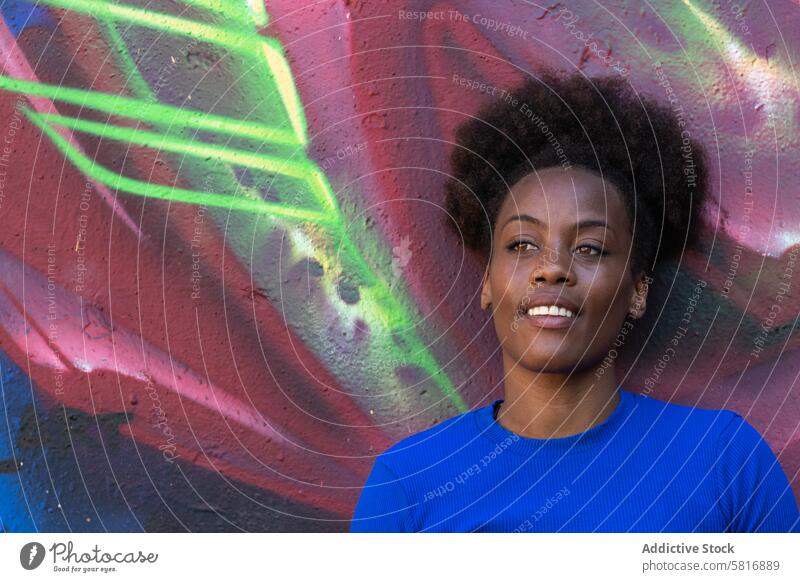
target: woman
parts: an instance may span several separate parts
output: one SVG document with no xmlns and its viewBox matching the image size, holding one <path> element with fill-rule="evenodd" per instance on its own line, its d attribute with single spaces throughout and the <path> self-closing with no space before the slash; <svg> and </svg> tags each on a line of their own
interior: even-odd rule
<svg viewBox="0 0 800 582">
<path fill-rule="evenodd" d="M 497 99 L 458 129 L 447 189 L 447 210 L 466 246 L 486 257 L 480 306 L 491 312 L 505 367 L 504 399 L 455 417 L 400 441 L 377 457 L 352 518 L 351 531 L 496 532 L 777 532 L 800 531 L 800 515 L 787 478 L 767 443 L 749 423 L 733 411 L 700 409 L 664 402 L 620 388 L 616 383 L 612 347 L 645 313 L 649 285 L 663 260 L 674 257 L 697 239 L 700 210 L 708 188 L 703 152 L 689 137 L 681 109 L 670 109 L 638 96 L 622 79 L 561 78 L 549 72 L 540 79 L 528 81 L 508 98 Z"/>
</svg>

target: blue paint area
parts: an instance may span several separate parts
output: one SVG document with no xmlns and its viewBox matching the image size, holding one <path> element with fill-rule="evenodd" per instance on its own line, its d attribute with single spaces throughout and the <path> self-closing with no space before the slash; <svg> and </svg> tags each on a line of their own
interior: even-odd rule
<svg viewBox="0 0 800 582">
<path fill-rule="evenodd" d="M 0 350 L 0 524 L 6 532 L 52 532 L 137 531 L 141 529 L 124 502 L 108 471 L 105 458 L 120 453 L 119 449 L 105 452 L 98 436 L 98 427 L 108 427 L 103 435 L 106 445 L 116 446 L 123 438 L 119 436 L 117 415 L 93 417 L 61 406 L 40 396 L 40 392 L 34 384 L 32 396 L 29 378 Z M 122 454 L 134 456 L 130 450 Z"/>
<path fill-rule="evenodd" d="M 15 459 L 15 436 L 19 430 L 21 422 L 21 412 L 32 405 L 32 401 L 25 377 L 4 352 L 0 351 L 0 467 L 0 524 L 5 532 L 34 530 L 34 522 L 23 495 L 18 468 L 19 458 Z"/>
<path fill-rule="evenodd" d="M 51 399 L 34 384 L 32 396 L 29 379 L 4 352 L 0 351 L 0 532 L 99 532 L 180 531 L 345 531 L 347 521 L 336 522 L 337 516 L 254 487 L 224 480 L 219 474 L 191 464 L 166 462 L 160 450 L 146 446 L 136 446 L 133 440 L 120 434 L 120 427 L 128 421 L 123 413 L 105 413 L 92 416 L 79 410 L 66 408 Z M 292 515 L 309 515 L 315 519 L 303 520 Z"/>
<path fill-rule="evenodd" d="M 15 38 L 17 38 L 26 28 L 37 27 L 52 29 L 56 27 L 56 21 L 49 13 L 45 7 L 36 4 L 25 0 L 0 0 L 0 14 Z"/>
</svg>

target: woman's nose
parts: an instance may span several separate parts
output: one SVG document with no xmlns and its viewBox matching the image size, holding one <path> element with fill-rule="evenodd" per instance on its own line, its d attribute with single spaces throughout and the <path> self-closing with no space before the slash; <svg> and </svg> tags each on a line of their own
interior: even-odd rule
<svg viewBox="0 0 800 582">
<path fill-rule="evenodd" d="M 558 250 L 551 248 L 547 248 L 541 255 L 542 259 L 531 274 L 531 282 L 538 284 L 556 284 L 569 282 L 571 279 L 568 262 L 565 263 L 566 258 Z"/>
</svg>

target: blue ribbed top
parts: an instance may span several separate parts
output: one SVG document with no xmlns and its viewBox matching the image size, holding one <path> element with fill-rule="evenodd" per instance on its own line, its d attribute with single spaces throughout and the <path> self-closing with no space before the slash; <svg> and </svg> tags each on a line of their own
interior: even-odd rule
<svg viewBox="0 0 800 582">
<path fill-rule="evenodd" d="M 621 389 L 618 406 L 603 422 L 579 434 L 561 438 L 534 439 L 520 436 L 504 428 L 493 416 L 499 401 L 457 416 L 399 441 L 377 457 L 350 522 L 354 532 L 800 532 L 800 514 L 787 478 L 771 449 L 755 428 L 733 411 L 690 407 L 657 400 Z"/>
</svg>

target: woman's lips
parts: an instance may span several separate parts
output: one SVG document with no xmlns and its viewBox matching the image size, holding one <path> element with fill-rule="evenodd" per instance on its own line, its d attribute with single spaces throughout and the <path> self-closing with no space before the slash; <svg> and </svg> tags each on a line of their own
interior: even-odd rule
<svg viewBox="0 0 800 582">
<path fill-rule="evenodd" d="M 552 329 L 562 329 L 571 327 L 575 322 L 579 316 L 578 315 L 571 317 L 548 315 L 529 315 L 525 312 L 523 319 L 528 324 L 538 327 Z"/>
</svg>

